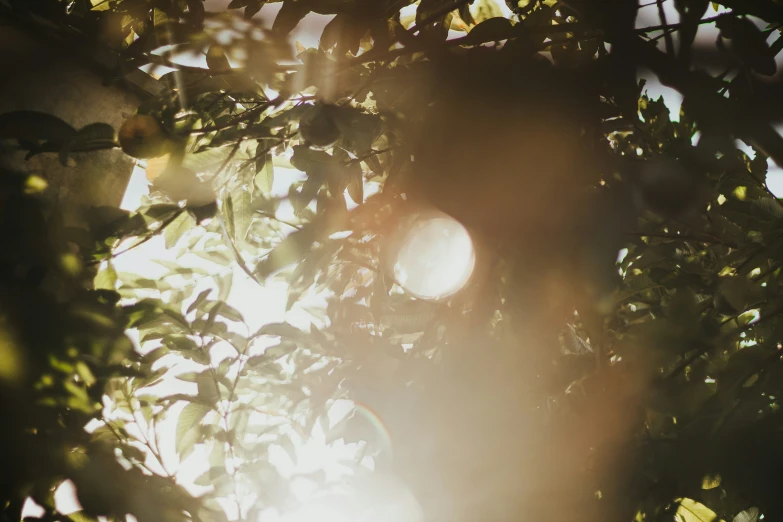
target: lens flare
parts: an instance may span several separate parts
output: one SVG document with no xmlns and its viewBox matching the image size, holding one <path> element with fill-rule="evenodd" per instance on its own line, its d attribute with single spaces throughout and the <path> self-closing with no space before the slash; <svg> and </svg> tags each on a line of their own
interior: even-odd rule
<svg viewBox="0 0 783 522">
<path fill-rule="evenodd" d="M 326 494 L 314 498 L 297 509 L 283 515 L 278 522 L 422 522 L 424 518 L 421 507 L 412 494 L 399 479 L 388 473 L 377 472 L 356 477 L 352 480 L 345 482 L 342 487 Z"/>
<path fill-rule="evenodd" d="M 465 286 L 469 279 L 475 266 L 475 251 L 468 231 L 456 220 L 445 214 L 416 220 L 411 228 L 404 236 L 400 244 L 394 268 L 394 274 L 397 281 L 406 291 L 419 298 L 433 300 L 449 297 Z"/>
</svg>

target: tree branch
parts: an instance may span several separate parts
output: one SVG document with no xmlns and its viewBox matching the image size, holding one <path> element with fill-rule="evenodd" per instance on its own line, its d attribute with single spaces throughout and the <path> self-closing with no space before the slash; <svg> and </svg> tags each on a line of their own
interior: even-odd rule
<svg viewBox="0 0 783 522">
<path fill-rule="evenodd" d="M 696 110 L 696 119 L 708 119 L 724 127 L 737 129 L 740 138 L 748 142 L 778 164 L 783 165 L 783 139 L 769 123 L 764 123 L 746 102 L 725 98 L 713 90 L 710 85 L 712 78 L 697 71 L 691 71 L 678 63 L 674 58 L 667 55 L 640 37 L 628 41 L 629 50 L 639 64 L 645 65 L 657 75 L 662 83 L 677 90 L 685 96 Z"/>
<path fill-rule="evenodd" d="M 664 30 L 664 36 L 667 54 L 673 57 L 674 51 L 673 40 L 671 34 L 668 30 Z M 657 3 L 657 7 L 661 23 L 666 26 L 668 26 L 668 22 L 663 5 L 663 1 L 659 0 Z"/>
</svg>

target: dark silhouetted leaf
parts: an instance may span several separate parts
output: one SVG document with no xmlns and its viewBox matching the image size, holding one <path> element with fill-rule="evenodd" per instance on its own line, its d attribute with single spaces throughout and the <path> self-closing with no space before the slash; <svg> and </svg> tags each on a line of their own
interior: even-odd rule
<svg viewBox="0 0 783 522">
<path fill-rule="evenodd" d="M 465 45 L 477 45 L 487 42 L 504 40 L 510 38 L 514 33 L 514 27 L 508 19 L 500 17 L 494 17 L 486 20 L 475 26 L 462 41 Z"/>
<path fill-rule="evenodd" d="M 188 308 L 186 313 L 188 314 L 197 309 L 200 305 L 206 301 L 213 289 L 208 289 L 199 293 L 195 300 L 191 304 Z"/>
<path fill-rule="evenodd" d="M 310 9 L 305 2 L 293 0 L 285 0 L 272 25 L 272 30 L 279 34 L 286 35 L 291 32 L 310 11 Z"/>
<path fill-rule="evenodd" d="M 352 162 L 347 169 L 348 184 L 347 189 L 352 200 L 357 204 L 362 204 L 364 201 L 364 180 L 361 168 L 359 164 L 355 162 Z"/>
<path fill-rule="evenodd" d="M 721 36 L 729 40 L 731 44 L 731 50 L 747 65 L 760 74 L 771 76 L 775 74 L 777 69 L 774 55 L 767 44 L 764 34 L 750 20 L 729 15 L 719 18 L 716 22 L 717 27 L 721 30 Z"/>
<path fill-rule="evenodd" d="M 37 144 L 40 140 L 57 144 L 65 144 L 76 134 L 76 130 L 66 122 L 52 115 L 35 111 L 14 111 L 0 114 L 0 139 L 16 139 Z"/>
<path fill-rule="evenodd" d="M 114 148 L 119 146 L 116 140 L 114 128 L 110 125 L 103 123 L 95 123 L 86 126 L 77 131 L 65 144 L 60 150 L 59 157 L 60 161 L 64 166 L 68 164 L 68 158 L 72 152 L 82 152 Z"/>
</svg>

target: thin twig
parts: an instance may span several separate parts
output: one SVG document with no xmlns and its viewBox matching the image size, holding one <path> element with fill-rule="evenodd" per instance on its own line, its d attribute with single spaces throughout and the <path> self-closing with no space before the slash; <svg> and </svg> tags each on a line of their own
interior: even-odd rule
<svg viewBox="0 0 783 522">
<path fill-rule="evenodd" d="M 231 476 L 234 492 L 236 506 L 239 520 L 243 520 L 239 490 L 239 486 L 237 478 L 236 459 L 232 438 L 237 435 L 228 436 L 226 443 L 228 447 L 232 463 L 230 476 Z M 230 390 L 229 398 L 227 399 L 225 407 L 221 404 L 219 407 L 219 413 L 223 422 L 225 431 L 227 435 L 231 433 L 229 417 L 231 403 L 233 399 L 233 395 Z M 222 403 L 223 399 L 220 389 L 220 381 L 218 377 L 217 371 L 210 362 L 209 369 L 218 397 L 218 401 Z M 202 346 L 203 344 L 203 338 L 201 332 L 198 336 L 202 338 Z M 213 345 L 211 343 L 205 347 L 207 349 Z M 215 306 L 221 305 L 219 303 Z"/>
<path fill-rule="evenodd" d="M 676 29 L 666 29 L 668 30 L 664 30 L 661 34 L 656 36 L 649 39 L 650 42 L 656 42 L 662 38 L 666 37 L 672 33 L 673 33 L 678 30 Z"/>
<path fill-rule="evenodd" d="M 167 57 L 170 53 L 159 55 L 147 53 L 141 57 L 130 61 L 128 65 L 133 66 L 140 66 L 145 61 L 152 64 L 166 67 L 186 72 L 202 74 L 206 77 L 212 77 L 246 72 L 244 68 L 233 68 L 222 71 L 211 70 L 206 68 L 184 65 L 173 61 Z M 282 66 L 272 66 L 271 71 L 282 73 L 293 72 L 301 69 L 297 64 Z"/>
<path fill-rule="evenodd" d="M 629 235 L 637 237 L 650 237 L 675 240 L 690 241 L 711 244 L 718 244 L 734 248 L 738 248 L 738 245 L 732 242 L 728 242 L 717 238 L 712 239 L 708 238 L 681 234 L 677 235 L 646 232 L 631 232 L 627 234 Z"/>
<path fill-rule="evenodd" d="M 674 51 L 673 40 L 671 34 L 668 30 L 664 30 L 664 34 L 666 50 L 667 54 L 674 56 Z M 669 25 L 666 16 L 664 7 L 662 1 L 658 1 L 657 6 L 659 17 L 662 24 L 663 25 L 668 27 Z"/>
<path fill-rule="evenodd" d="M 242 371 L 242 365 L 245 363 L 244 358 L 250 345 L 250 341 L 246 341 L 244 348 L 238 355 L 237 359 L 238 363 L 237 372 L 233 380 L 229 393 L 226 406 L 222 414 L 225 427 L 227 434 L 231 432 L 229 418 L 231 411 L 231 406 L 235 396 L 235 391 L 239 381 Z M 243 518 L 237 478 L 237 461 L 233 441 L 234 436 L 227 438 L 227 442 L 232 461 L 232 472 L 231 474 L 234 487 L 235 500 L 240 521 Z M 213 377 L 215 377 L 215 384 L 219 392 L 219 384 L 213 368 Z"/>
<path fill-rule="evenodd" d="M 674 23 L 670 24 L 663 24 L 655 26 L 651 26 L 638 29 L 634 32 L 639 35 L 661 30 L 674 29 L 678 29 L 682 27 L 683 23 Z M 718 16 L 709 17 L 699 20 L 698 24 L 700 25 L 714 22 L 719 19 L 726 16 L 724 15 L 716 15 Z"/>
<path fill-rule="evenodd" d="M 347 163 L 348 165 L 364 161 L 369 158 L 378 155 L 389 152 L 393 150 L 398 147 L 390 147 L 385 149 L 379 150 L 373 150 L 369 153 L 365 155 L 356 158 L 350 159 Z"/>
<path fill-rule="evenodd" d="M 263 282 L 258 280 L 255 276 L 249 269 L 244 261 L 241 254 L 235 244 L 232 238 L 228 232 L 222 215 L 218 215 L 218 219 L 221 229 L 226 240 L 231 248 L 232 252 L 233 253 L 237 264 L 244 273 L 260 286 L 264 286 Z"/>
<path fill-rule="evenodd" d="M 208 181 L 208 183 L 214 182 L 217 178 L 226 168 L 233 159 L 238 151 L 242 141 L 240 140 L 235 143 L 234 146 L 229 154 L 221 165 L 211 177 Z"/>
<path fill-rule="evenodd" d="M 142 426 L 146 426 L 147 430 L 152 429 L 149 423 L 142 417 L 144 423 L 139 422 L 137 410 L 132 405 L 132 398 L 128 393 L 127 389 L 123 389 L 123 395 L 127 403 L 134 421 L 139 428 L 139 432 L 141 436 L 141 442 L 148 448 L 150 452 L 155 458 L 161 467 L 161 468 L 168 477 L 172 477 L 172 474 L 168 470 L 163 461 L 163 458 L 152 444 L 150 439 Z M 151 472 L 155 473 L 147 467 L 145 463 L 141 464 Z M 154 428 L 152 433 L 155 433 Z"/>
<path fill-rule="evenodd" d="M 146 236 L 140 241 L 121 251 L 112 253 L 112 255 L 108 258 L 97 259 L 86 262 L 87 266 L 93 266 L 99 264 L 104 261 L 115 258 L 132 250 L 140 246 L 161 233 L 182 214 L 185 210 L 183 207 L 174 212 L 167 220 L 163 222 L 159 228 Z"/>
<path fill-rule="evenodd" d="M 282 219 L 278 217 L 273 213 L 268 212 L 259 210 L 256 210 L 255 213 L 260 215 L 265 218 L 272 219 L 280 223 L 300 231 L 302 227 L 299 225 L 294 224 L 288 221 Z"/>
<path fill-rule="evenodd" d="M 224 130 L 246 121 L 252 117 L 264 111 L 269 105 L 265 102 L 257 102 L 261 105 L 245 111 L 241 113 L 231 120 L 220 125 L 215 125 L 215 126 L 192 130 L 188 134 L 192 136 L 204 135 L 212 132 Z"/>
</svg>

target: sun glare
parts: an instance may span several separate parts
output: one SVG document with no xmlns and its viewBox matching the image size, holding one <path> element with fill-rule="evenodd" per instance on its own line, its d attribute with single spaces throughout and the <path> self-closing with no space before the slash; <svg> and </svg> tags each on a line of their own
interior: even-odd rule
<svg viewBox="0 0 783 522">
<path fill-rule="evenodd" d="M 397 282 L 408 292 L 422 299 L 440 299 L 451 296 L 466 285 L 474 269 L 476 260 L 474 248 L 468 231 L 456 220 L 445 215 L 417 220 L 402 238 L 393 272 Z"/>
<path fill-rule="evenodd" d="M 258 522 L 422 522 L 423 514 L 420 506 L 412 494 L 399 479 L 390 474 L 379 472 L 358 474 L 331 488 L 330 490 L 314 496 L 300 507 L 277 518 L 263 519 Z"/>
<path fill-rule="evenodd" d="M 310 433 L 293 430 L 286 434 L 287 445 L 270 444 L 268 461 L 288 483 L 296 507 L 284 512 L 271 509 L 263 510 L 257 522 L 417 522 L 421 519 L 419 507 L 412 495 L 399 482 L 389 478 L 375 478 L 375 460 L 363 453 L 364 443 L 347 443 L 342 439 L 328 441 L 323 429 L 330 429 L 351 414 L 367 416 L 362 406 L 343 400 L 333 403 L 328 412 L 329 426 L 314 425 Z M 473 261 L 472 245 L 465 229 L 449 218 L 439 218 L 418 224 L 407 237 L 400 262 L 412 291 L 425 296 L 440 296 L 457 291 L 471 273 Z M 237 322 L 235 327 L 254 331 L 265 324 L 287 322 L 304 329 L 319 321 L 302 306 L 296 305 L 286 311 L 287 287 L 283 281 L 270 281 L 262 286 L 251 280 L 235 263 L 223 269 L 234 280 L 225 302 L 243 314 L 246 325 Z M 209 447 L 199 444 L 188 458 L 180 462 L 174 445 L 177 422 L 182 407 L 175 407 L 155 426 L 150 426 L 136 418 L 127 423 L 128 431 L 141 438 L 147 437 L 152 429 L 160 436 L 159 449 L 165 471 L 152 458 L 147 464 L 158 473 L 174 472 L 179 482 L 194 495 L 206 494 L 211 488 L 193 484 L 194 479 L 209 470 Z M 174 262 L 196 267 L 202 262 L 197 256 L 173 247 L 167 249 L 163 238 L 160 234 L 116 257 L 112 262 L 118 273 L 155 280 L 163 275 Z M 195 393 L 195 384 L 177 379 L 176 375 L 199 370 L 198 363 L 179 361 L 165 373 L 162 382 L 147 390 L 147 394 Z M 240 519 L 259 501 L 263 484 L 247 485 L 238 491 L 239 498 L 218 498 L 230 520 Z M 136 211 L 143 205 L 150 190 L 144 168 L 139 166 L 133 172 L 121 206 L 125 210 Z M 275 181 L 271 195 L 285 196 L 290 185 L 305 175 L 293 169 L 277 167 L 275 171 Z M 132 330 L 128 334 L 142 353 L 155 349 L 157 341 L 139 342 L 138 333 Z M 249 423 L 266 425 L 280 421 L 268 416 L 252 414 Z M 293 219 L 293 209 L 282 203 L 277 213 L 280 219 Z M 204 278 L 193 289 L 193 296 L 212 286 L 211 278 Z M 227 346 L 225 355 L 219 350 L 211 351 L 212 363 L 216 364 L 232 350 Z M 424 258 L 435 256 L 424 265 L 414 263 L 414 257 Z M 169 282 L 172 286 L 194 284 L 183 279 Z M 67 490 L 62 493 L 76 502 L 75 491 Z M 105 414 L 111 419 L 112 406 L 109 400 Z M 449 268 L 431 273 L 432 269 L 443 264 Z M 391 455 L 391 440 L 386 436 L 386 449 Z M 239 462 L 227 462 L 228 468 L 239 466 Z M 124 251 L 128 245 L 120 245 L 116 251 Z M 157 364 L 166 365 L 164 356 Z"/>
</svg>

